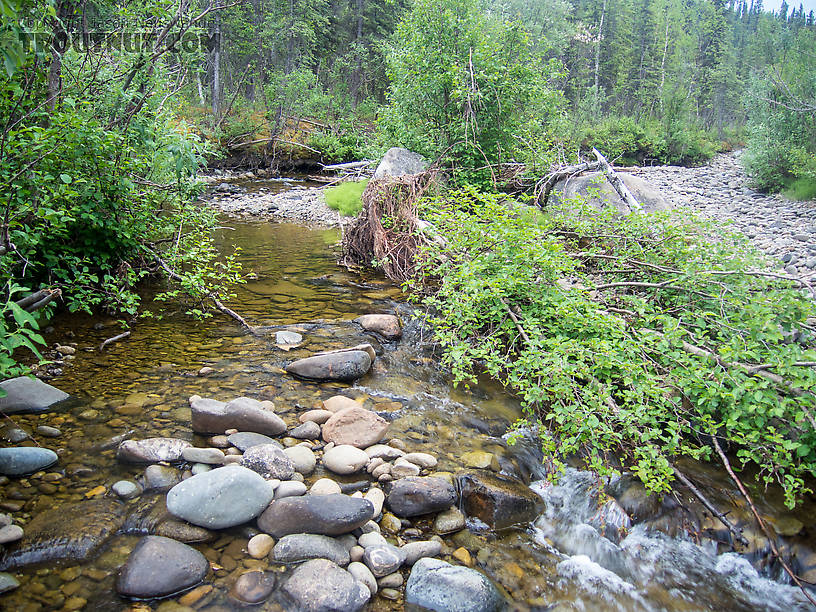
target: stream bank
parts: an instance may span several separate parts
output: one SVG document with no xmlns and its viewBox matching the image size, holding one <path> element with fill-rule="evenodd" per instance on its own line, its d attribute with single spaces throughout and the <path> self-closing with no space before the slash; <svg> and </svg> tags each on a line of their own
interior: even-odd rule
<svg viewBox="0 0 816 612">
<path fill-rule="evenodd" d="M 630 478 L 603 483 L 587 472 L 570 471 L 554 486 L 546 484 L 540 451 L 532 440 L 509 446 L 503 434 L 520 413 L 518 403 L 488 379 L 467 389 L 453 388 L 413 311 L 403 303 L 399 289 L 379 279 L 355 277 L 338 269 L 327 246 L 336 242 L 338 231 L 310 229 L 288 224 L 225 220 L 222 241 L 240 246 L 245 267 L 257 276 L 239 290 L 234 306 L 263 329 L 263 339 L 247 337 L 230 321 L 222 318 L 193 322 L 179 315 L 140 324 L 131 338 L 100 353 L 98 345 L 115 330 L 115 322 L 75 316 L 57 318 L 50 341 L 65 341 L 71 332 L 76 342 L 73 365 L 52 382 L 73 396 L 56 411 L 15 417 L 16 426 L 60 455 L 56 467 L 0 484 L 4 509 L 24 528 L 47 513 L 77 503 L 94 503 L 83 516 L 58 524 L 51 542 L 108 521 L 146 507 L 148 517 L 164 495 L 120 502 L 112 487 L 122 479 L 142 484 L 150 478 L 145 467 L 116 461 L 119 438 L 170 437 L 208 448 L 214 440 L 193 432 L 190 396 L 228 400 L 243 396 L 273 402 L 289 431 L 300 425 L 300 417 L 334 395 L 346 396 L 390 422 L 388 439 L 437 458 L 436 472 L 510 475 L 528 483 L 545 501 L 545 510 L 534 520 L 496 530 L 469 514 L 464 526 L 448 533 L 427 518 L 407 518 L 390 537 L 392 542 L 441 539 L 440 558 L 459 567 L 476 567 L 508 593 L 514 610 L 711 609 L 807 609 L 801 593 L 784 584 L 752 522 L 724 474 L 701 464 L 684 469 L 705 484 L 705 492 L 747 530 L 754 546 L 744 556 L 730 553 L 721 528 L 683 495 L 657 502 Z M 107 539 L 98 556 L 87 561 L 13 571 L 21 587 L 0 597 L 0 604 L 13 609 L 99 609 L 224 610 L 238 607 L 230 593 L 244 571 L 260 569 L 287 576 L 272 559 L 251 556 L 248 543 L 258 532 L 252 524 L 222 529 L 212 541 L 194 545 L 210 564 L 202 587 L 166 600 L 129 604 L 114 593 L 118 573 L 141 539 L 132 523 Z M 320 351 L 357 345 L 369 341 L 378 354 L 370 371 L 354 383 L 317 383 L 294 380 L 283 371 L 288 362 Z M 806 578 L 816 571 L 810 502 L 793 512 L 786 511 L 779 495 L 751 490 L 780 535 L 779 544 Z M 352 320 L 368 312 L 396 312 L 404 322 L 402 339 L 391 342 L 361 330 Z M 396 601 L 378 594 L 369 605 L 372 610 L 403 610 L 403 593 L 398 586 Z M 306 342 L 287 351 L 275 346 L 277 331 L 298 332 Z M 306 479 L 310 486 L 324 476 L 346 485 L 362 479 L 336 476 L 320 467 Z M 58 428 L 58 438 L 46 438 L 37 427 Z"/>
</svg>

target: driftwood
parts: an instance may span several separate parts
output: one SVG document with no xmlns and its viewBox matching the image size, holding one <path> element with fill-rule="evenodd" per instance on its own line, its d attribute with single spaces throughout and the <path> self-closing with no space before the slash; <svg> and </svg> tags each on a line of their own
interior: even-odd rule
<svg viewBox="0 0 816 612">
<path fill-rule="evenodd" d="M 55 299 L 61 296 L 61 289 L 42 289 L 26 296 L 16 301 L 17 305 L 28 312 L 34 312 L 42 308 Z"/>
<path fill-rule="evenodd" d="M 323 170 L 333 172 L 359 169 L 368 167 L 374 164 L 375 162 L 371 160 L 365 160 L 361 161 L 327 165 L 323 165 Z"/>
<path fill-rule="evenodd" d="M 223 304 L 213 293 L 209 293 L 207 296 L 213 303 L 218 310 L 237 321 L 240 324 L 252 335 L 259 336 L 260 334 L 256 328 L 252 326 L 242 317 L 237 313 Z M 179 282 L 183 282 L 183 278 L 178 274 L 160 257 L 156 254 L 152 253 L 157 264 L 164 269 L 170 278 Z"/>
<path fill-rule="evenodd" d="M 556 184 L 560 181 L 572 178 L 585 172 L 601 170 L 615 190 L 632 211 L 642 211 L 642 206 L 633 195 L 609 162 L 597 149 L 593 147 L 592 151 L 596 158 L 596 161 L 588 161 L 577 164 L 556 169 L 548 174 L 536 184 L 534 193 L 536 203 L 541 207 L 546 206 L 550 195 Z"/>
<path fill-rule="evenodd" d="M 100 345 L 99 350 L 100 352 L 104 350 L 106 346 L 110 344 L 128 337 L 132 334 L 129 330 L 122 333 L 107 339 L 103 341 Z"/>
<path fill-rule="evenodd" d="M 616 173 L 604 156 L 594 147 L 592 151 L 596 157 L 598 163 L 612 186 L 632 211 L 642 211 L 642 206 L 632 194 L 623 181 Z"/>
<path fill-rule="evenodd" d="M 540 207 L 546 206 L 550 195 L 553 189 L 558 182 L 562 180 L 568 179 L 588 171 L 594 171 L 600 169 L 600 164 L 597 162 L 585 162 L 578 164 L 560 168 L 550 173 L 537 183 L 535 187 L 535 200 Z"/>
</svg>

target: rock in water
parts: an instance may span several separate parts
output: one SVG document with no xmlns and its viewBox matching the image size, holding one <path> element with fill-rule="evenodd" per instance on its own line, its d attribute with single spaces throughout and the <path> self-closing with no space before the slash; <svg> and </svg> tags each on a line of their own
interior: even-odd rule
<svg viewBox="0 0 816 612">
<path fill-rule="evenodd" d="M 392 340 L 400 338 L 402 334 L 402 329 L 398 317 L 386 314 L 367 314 L 353 320 L 360 325 L 364 330 L 374 332 L 379 334 L 387 339 Z"/>
<path fill-rule="evenodd" d="M 8 476 L 19 476 L 35 472 L 39 470 L 47 467 L 57 462 L 58 458 L 57 454 L 52 450 L 39 447 L 15 447 L 13 448 L 0 448 L 0 474 Z"/>
<path fill-rule="evenodd" d="M 496 529 L 502 529 L 518 523 L 525 523 L 535 519 L 542 504 L 541 498 L 521 482 L 510 478 L 479 473 L 472 473 L 458 477 L 459 486 L 463 503 L 463 508 L 467 515 L 476 517 Z"/>
<path fill-rule="evenodd" d="M 361 526 L 373 518 L 374 508 L 370 501 L 341 494 L 309 495 L 297 497 L 289 497 L 273 501 L 258 519 L 258 528 L 276 538 L 295 533 L 308 533 L 333 536 L 348 533 Z"/>
<path fill-rule="evenodd" d="M 375 170 L 374 179 L 378 179 L 390 176 L 396 177 L 398 176 L 418 174 L 424 171 L 427 167 L 427 162 L 422 156 L 407 149 L 398 147 L 392 147 L 386 153 Z"/>
<path fill-rule="evenodd" d="M 340 445 L 332 448 L 324 453 L 323 462 L 325 468 L 337 474 L 345 475 L 355 473 L 360 471 L 365 467 L 369 460 L 368 455 L 362 450 L 350 445 Z"/>
<path fill-rule="evenodd" d="M 373 412 L 358 406 L 346 408 L 335 413 L 323 424 L 322 435 L 327 442 L 333 442 L 338 445 L 351 445 L 360 448 L 366 448 L 380 441 L 385 435 L 389 425 L 387 421 Z"/>
<path fill-rule="evenodd" d="M 389 489 L 386 499 L 386 504 L 393 513 L 400 517 L 412 517 L 447 510 L 456 502 L 456 493 L 454 487 L 443 479 L 432 477 L 406 477 L 395 481 Z"/>
<path fill-rule="evenodd" d="M 252 570 L 241 575 L 236 581 L 230 592 L 231 596 L 238 601 L 247 604 L 254 605 L 265 601 L 273 592 L 277 581 L 274 573 L 257 570 Z"/>
<path fill-rule="evenodd" d="M 224 403 L 216 400 L 203 398 L 195 398 L 191 403 L 192 427 L 195 432 L 212 434 L 222 433 L 229 429 L 237 429 L 243 432 L 253 432 L 275 437 L 287 430 L 283 420 L 272 411 L 266 409 L 264 403 L 247 397 L 240 397 L 228 403 Z"/>
<path fill-rule="evenodd" d="M 227 437 L 228 443 L 238 448 L 243 452 L 254 446 L 265 444 L 274 444 L 282 447 L 279 442 L 265 435 L 252 432 L 238 432 Z"/>
<path fill-rule="evenodd" d="M 372 364 L 372 359 L 367 352 L 360 350 L 346 350 L 318 355 L 295 361 L 286 366 L 286 371 L 297 377 L 310 380 L 323 381 L 353 381 L 367 373 Z"/>
<path fill-rule="evenodd" d="M 0 399 L 0 412 L 10 415 L 11 414 L 27 412 L 42 412 L 59 402 L 69 398 L 68 394 L 38 379 L 22 376 L 1 382 L 0 386 L 7 394 Z"/>
<path fill-rule="evenodd" d="M 18 580 L 11 575 L 6 573 L 0 573 L 0 594 L 13 590 L 19 587 L 20 584 Z"/>
<path fill-rule="evenodd" d="M 240 464 L 258 473 L 267 480 L 271 479 L 288 480 L 294 473 L 294 469 L 292 463 L 289 458 L 279 446 L 271 444 L 253 446 L 245 451 L 241 460 Z"/>
<path fill-rule="evenodd" d="M 588 198 L 590 189 L 597 189 L 597 196 L 592 196 L 588 201 L 589 206 L 597 210 L 602 210 L 607 203 L 615 208 L 622 214 L 628 214 L 632 212 L 601 172 L 593 172 L 578 177 L 574 177 L 567 181 L 562 181 L 556 184 L 554 190 L 557 201 L 574 201 L 576 197 Z M 619 172 L 619 176 L 638 202 L 642 205 L 644 213 L 662 211 L 671 209 L 671 204 L 667 202 L 661 193 L 646 181 L 636 176 L 630 174 Z"/>
<path fill-rule="evenodd" d="M 145 536 L 135 547 L 121 570 L 116 583 L 117 592 L 121 595 L 134 598 L 161 598 L 173 595 L 198 584 L 203 580 L 209 568 L 209 563 L 201 553 L 188 545 L 160 536 Z"/>
<path fill-rule="evenodd" d="M 476 570 L 452 565 L 440 560 L 429 558 L 421 558 L 414 564 L 405 589 L 405 603 L 437 612 L 497 612 L 506 608 L 507 603 L 494 584 L 485 576 Z"/>
<path fill-rule="evenodd" d="M 174 486 L 168 493 L 166 502 L 168 511 L 177 517 L 206 528 L 221 529 L 245 523 L 263 512 L 273 498 L 274 488 L 257 473 L 245 467 L 233 464 L 196 475 Z"/>
<path fill-rule="evenodd" d="M 300 344 L 303 340 L 302 334 L 295 332 L 284 330 L 276 332 L 275 340 L 276 344 L 281 345 L 295 345 Z"/>
<path fill-rule="evenodd" d="M 361 407 L 360 403 L 350 398 L 340 395 L 336 395 L 322 401 L 323 409 L 333 413 L 338 412 L 346 408 L 353 407 Z"/>
<path fill-rule="evenodd" d="M 113 499 L 100 499 L 69 505 L 58 506 L 38 515 L 25 526 L 25 537 L 13 547 L 4 552 L 0 558 L 0 570 L 20 568 L 28 565 L 61 561 L 76 563 L 89 559 L 123 524 L 122 506 Z"/>
<path fill-rule="evenodd" d="M 120 443 L 117 452 L 117 459 L 124 462 L 139 463 L 177 462 L 182 460 L 182 454 L 184 449 L 192 446 L 188 441 L 172 438 L 150 438 L 141 440 L 126 440 Z"/>
<path fill-rule="evenodd" d="M 358 581 L 349 573 L 327 559 L 316 559 L 308 561 L 296 569 L 282 587 L 283 592 L 289 597 L 293 604 L 292 608 L 306 612 L 356 612 L 362 609 L 370 598 L 370 591 L 364 584 Z"/>
<path fill-rule="evenodd" d="M 327 559 L 340 566 L 347 566 L 350 560 L 348 551 L 342 543 L 335 539 L 327 536 L 314 534 L 291 534 L 282 537 L 274 547 L 273 552 L 274 560 L 281 563 L 295 563 L 307 560 L 320 558 Z"/>
</svg>

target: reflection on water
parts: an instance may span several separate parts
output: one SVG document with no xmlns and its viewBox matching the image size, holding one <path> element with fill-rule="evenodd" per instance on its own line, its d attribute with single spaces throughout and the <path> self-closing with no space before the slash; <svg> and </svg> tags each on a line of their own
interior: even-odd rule
<svg viewBox="0 0 816 612">
<path fill-rule="evenodd" d="M 140 321 L 129 338 L 99 352 L 100 342 L 120 331 L 114 321 L 81 316 L 58 316 L 49 342 L 77 342 L 76 358 L 54 384 L 72 394 L 74 400 L 57 412 L 15 417 L 15 424 L 29 432 L 44 424 L 60 428 L 61 438 L 34 437 L 39 444 L 58 450 L 61 462 L 46 472 L 0 485 L 0 506 L 22 524 L 46 510 L 73 502 L 102 498 L 116 480 L 142 478 L 143 468 L 116 463 L 116 437 L 173 436 L 207 444 L 191 434 L 187 398 L 194 394 L 224 399 L 245 395 L 274 401 L 278 412 L 292 426 L 299 412 L 340 391 L 359 399 L 394 422 L 390 434 L 403 440 L 409 449 L 437 454 L 440 471 L 460 472 L 462 454 L 477 449 L 495 454 L 503 471 L 527 478 L 541 478 L 541 456 L 533 442 L 509 448 L 502 437 L 508 425 L 520 416 L 519 404 L 491 381 L 483 380 L 467 389 L 453 388 L 402 299 L 400 289 L 380 279 L 360 279 L 337 268 L 331 246 L 340 238 L 336 230 L 311 230 L 295 225 L 225 220 L 220 241 L 240 247 L 244 271 L 253 275 L 230 305 L 269 333 L 263 338 L 248 337 L 230 320 L 219 316 L 199 322 L 171 312 L 165 319 Z M 650 609 L 747 609 L 748 604 L 762 607 L 759 597 L 737 597 L 736 591 L 765 594 L 790 607 L 798 598 L 783 587 L 763 582 L 731 557 L 717 557 L 714 543 L 708 545 L 708 556 L 692 556 L 681 542 L 667 537 L 661 555 L 639 527 L 624 539 L 604 539 L 578 508 L 598 508 L 598 496 L 584 475 L 541 492 L 549 500 L 548 511 L 530 530 L 514 529 L 498 534 L 472 527 L 447 538 L 448 553 L 461 545 L 471 551 L 479 565 L 509 592 L 519 609 L 543 610 Z M 113 594 L 114 574 L 138 539 L 135 535 L 120 535 L 111 540 L 99 557 L 84 565 L 27 569 L 16 574 L 23 586 L 0 598 L 0 608 L 12 610 L 123 609 L 128 605 Z M 354 385 L 301 383 L 290 378 L 281 369 L 287 362 L 319 350 L 351 345 L 370 340 L 380 354 L 371 372 Z M 245 527 L 227 531 L 215 541 L 197 546 L 216 567 L 207 580 L 214 588 L 194 604 L 195 609 L 223 610 L 235 607 L 226 594 L 242 570 L 269 565 L 246 556 L 245 543 L 251 531 Z M 350 319 L 367 312 L 397 312 L 407 325 L 400 343 L 384 344 L 363 333 Z M 304 334 L 304 346 L 286 353 L 274 346 L 274 331 L 285 326 Z M 806 527 L 785 546 L 800 546 L 803 568 L 812 554 Z M 722 474 L 699 472 L 722 499 L 728 497 Z M 370 606 L 376 610 L 401 609 L 401 604 L 377 597 Z M 777 504 L 764 508 L 772 518 L 782 516 Z M 729 574 L 743 586 L 722 587 Z M 203 378 L 195 374 L 205 365 L 215 372 Z M 415 528 L 430 529 L 428 520 L 416 520 Z M 189 609 L 164 603 L 163 611 Z M 689 560 L 697 560 L 698 571 L 691 571 Z M 156 609 L 160 602 L 138 604 Z M 308 481 L 325 476 L 318 470 Z M 128 502 L 131 513 L 138 502 Z"/>
</svg>

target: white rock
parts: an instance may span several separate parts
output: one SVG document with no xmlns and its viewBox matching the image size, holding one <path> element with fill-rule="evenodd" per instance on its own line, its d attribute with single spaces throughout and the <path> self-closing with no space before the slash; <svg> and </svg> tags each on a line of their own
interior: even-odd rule
<svg viewBox="0 0 816 612">
<path fill-rule="evenodd" d="M 321 478 L 314 483 L 309 490 L 309 493 L 313 495 L 323 495 L 338 494 L 342 493 L 340 485 L 336 482 L 328 478 Z"/>
<path fill-rule="evenodd" d="M 370 501 L 374 507 L 374 516 L 377 517 L 381 513 L 385 499 L 385 495 L 381 488 L 373 487 L 365 494 L 364 498 Z"/>
<path fill-rule="evenodd" d="M 323 458 L 323 465 L 329 470 L 340 475 L 352 474 L 360 471 L 367 465 L 369 458 L 367 454 L 362 450 L 350 445 L 339 445 L 324 453 Z"/>
</svg>

